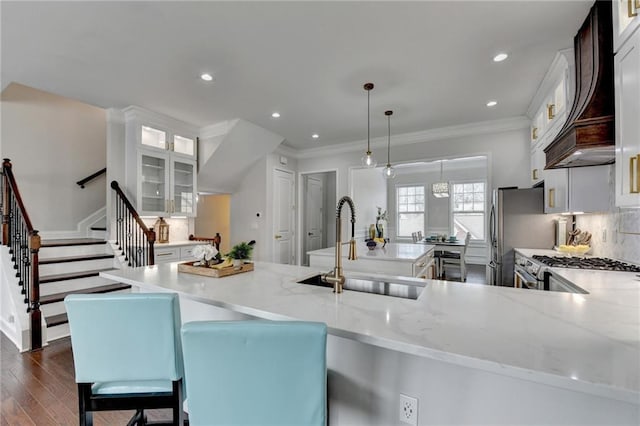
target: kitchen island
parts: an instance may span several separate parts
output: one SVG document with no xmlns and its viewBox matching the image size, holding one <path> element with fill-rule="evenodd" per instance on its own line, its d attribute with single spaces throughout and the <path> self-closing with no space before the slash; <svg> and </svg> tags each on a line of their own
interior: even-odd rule
<svg viewBox="0 0 640 426">
<path fill-rule="evenodd" d="M 405 278 L 425 287 L 416 301 L 350 291 L 335 295 L 331 289 L 296 283 L 301 279 L 322 271 L 311 268 L 256 262 L 255 271 L 219 279 L 178 273 L 176 263 L 101 273 L 105 277 L 136 286 L 142 291 L 175 291 L 188 306 L 183 309 L 183 320 L 224 318 L 216 309 L 240 314 L 240 318 L 261 318 L 271 320 L 304 320 L 325 322 L 329 330 L 328 348 L 330 424 L 398 424 L 398 395 L 402 393 L 419 398 L 419 424 L 465 423 L 554 424 L 638 424 L 640 413 L 640 284 L 629 274 L 615 278 L 614 290 L 620 288 L 622 296 L 608 292 L 580 295 Z"/>
<path fill-rule="evenodd" d="M 388 243 L 383 246 L 379 244 L 374 250 L 369 250 L 364 241 L 357 241 L 357 260 L 347 260 L 348 250 L 342 250 L 342 256 L 343 260 L 342 265 L 344 271 L 349 271 L 373 273 L 426 278 L 435 278 L 435 264 L 433 256 L 435 246 L 422 244 L 400 243 Z M 323 269 L 328 271 L 334 267 L 335 259 L 335 247 L 321 249 L 307 252 L 309 256 L 310 267 Z"/>
</svg>

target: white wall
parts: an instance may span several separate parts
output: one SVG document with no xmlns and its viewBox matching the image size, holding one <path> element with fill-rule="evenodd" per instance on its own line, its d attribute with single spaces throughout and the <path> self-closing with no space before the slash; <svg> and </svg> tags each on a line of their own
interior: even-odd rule
<svg viewBox="0 0 640 426">
<path fill-rule="evenodd" d="M 2 93 L 1 111 L 2 121 L 1 137 L 3 142 L 1 157 L 10 158 L 23 200 L 35 228 L 41 231 L 76 231 L 78 222 L 105 206 L 106 182 L 104 174 L 81 189 L 75 182 L 105 167 L 106 163 L 106 110 L 12 82 Z"/>
<path fill-rule="evenodd" d="M 435 158 L 445 158 L 465 156 L 473 154 L 486 154 L 489 159 L 489 182 L 490 188 L 509 186 L 529 187 L 530 151 L 529 128 L 496 133 L 462 137 L 402 145 L 391 148 L 393 159 L 398 162 L 405 162 Z M 298 170 L 302 172 L 332 168 L 338 168 L 338 198 L 349 193 L 349 167 L 359 166 L 362 153 L 358 151 L 307 158 L 301 158 L 298 162 Z M 375 149 L 373 154 L 378 158 L 382 158 L 383 149 Z"/>
<path fill-rule="evenodd" d="M 294 177 L 296 177 L 297 163 L 294 158 L 287 158 L 287 164 L 280 164 L 280 154 L 271 153 L 259 160 L 251 166 L 237 189 L 231 196 L 231 246 L 243 241 L 257 240 L 253 253 L 253 260 L 272 261 L 273 245 L 273 193 L 272 188 L 273 172 L 276 168 L 293 172 Z M 295 194 L 298 194 L 298 183 L 296 179 Z M 258 212 L 262 213 L 260 217 L 255 216 Z M 297 244 L 297 235 L 293 237 Z M 294 251 L 297 257 L 297 245 Z"/>
</svg>

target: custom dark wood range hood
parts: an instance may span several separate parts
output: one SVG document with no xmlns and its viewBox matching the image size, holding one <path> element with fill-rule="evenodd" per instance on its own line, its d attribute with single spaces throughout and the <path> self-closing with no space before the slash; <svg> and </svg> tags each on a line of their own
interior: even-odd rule
<svg viewBox="0 0 640 426">
<path fill-rule="evenodd" d="M 609 164 L 615 162 L 615 126 L 612 10 L 611 2 L 597 0 L 574 39 L 576 82 L 575 98 L 566 122 L 556 137 L 544 150 L 546 157 L 546 169 L 587 166 Z"/>
</svg>

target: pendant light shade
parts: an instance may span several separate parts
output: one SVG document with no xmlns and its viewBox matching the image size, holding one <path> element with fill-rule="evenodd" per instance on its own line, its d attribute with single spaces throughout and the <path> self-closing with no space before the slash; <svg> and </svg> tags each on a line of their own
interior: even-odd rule
<svg viewBox="0 0 640 426">
<path fill-rule="evenodd" d="M 377 163 L 371 152 L 370 147 L 370 92 L 374 87 L 374 83 L 367 83 L 363 86 L 367 93 L 367 150 L 365 154 L 361 160 L 363 166 L 369 168 L 376 168 Z"/>
<path fill-rule="evenodd" d="M 382 169 L 383 177 L 386 179 L 393 179 L 395 176 L 395 169 L 391 166 L 390 161 L 390 118 L 394 111 L 389 110 L 384 112 L 387 117 L 388 123 L 388 149 L 387 162 L 386 166 Z"/>
<path fill-rule="evenodd" d="M 432 183 L 432 192 L 435 198 L 444 198 L 449 197 L 449 183 L 443 180 L 443 160 L 440 160 L 440 182 Z"/>
</svg>

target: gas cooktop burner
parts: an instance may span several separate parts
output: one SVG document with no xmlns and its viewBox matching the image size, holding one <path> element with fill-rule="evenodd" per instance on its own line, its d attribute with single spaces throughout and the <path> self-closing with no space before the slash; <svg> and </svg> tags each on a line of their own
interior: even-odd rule
<svg viewBox="0 0 640 426">
<path fill-rule="evenodd" d="M 600 258 L 596 257 L 588 258 L 570 257 L 534 255 L 533 259 L 545 265 L 553 267 L 573 268 L 578 269 L 590 269 L 611 271 L 640 272 L 640 267 L 630 264 L 606 258 Z"/>
</svg>

